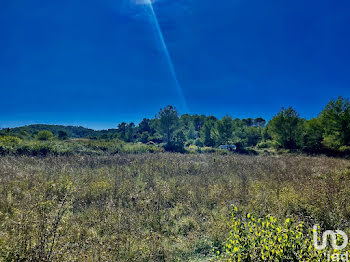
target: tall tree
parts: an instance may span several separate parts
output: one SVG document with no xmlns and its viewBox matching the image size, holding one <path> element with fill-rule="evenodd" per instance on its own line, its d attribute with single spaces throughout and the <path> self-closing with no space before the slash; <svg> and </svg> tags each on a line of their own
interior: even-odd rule
<svg viewBox="0 0 350 262">
<path fill-rule="evenodd" d="M 217 123 L 216 126 L 218 138 L 218 142 L 222 144 L 226 144 L 229 143 L 230 139 L 232 138 L 233 126 L 233 121 L 231 117 L 226 115 L 220 120 L 215 123 Z"/>
<path fill-rule="evenodd" d="M 274 117 L 271 121 L 270 119 L 269 126 L 268 130 L 272 138 L 282 147 L 288 149 L 299 149 L 302 145 L 303 121 L 300 117 L 298 113 L 291 107 L 287 109 L 282 108 L 278 115 Z"/>
<path fill-rule="evenodd" d="M 135 124 L 132 122 L 126 125 L 126 129 L 125 138 L 126 142 L 133 142 L 134 140 L 135 129 Z"/>
<path fill-rule="evenodd" d="M 197 138 L 197 133 L 195 129 L 194 125 L 191 121 L 188 126 L 188 129 L 186 133 L 188 135 L 186 135 L 189 140 L 193 140 Z"/>
<path fill-rule="evenodd" d="M 172 145 L 172 143 L 174 136 L 175 132 L 179 129 L 179 119 L 178 112 L 175 107 L 169 105 L 164 108 L 160 110 L 157 116 L 156 116 L 159 121 L 158 124 L 158 131 L 162 136 L 168 147 Z"/>
<path fill-rule="evenodd" d="M 323 137 L 323 133 L 324 131 L 321 120 L 320 118 L 314 118 L 304 122 L 304 150 L 307 152 L 312 153 L 316 153 L 320 152 L 323 148 L 323 143 L 322 145 Z"/>
<path fill-rule="evenodd" d="M 66 131 L 60 130 L 59 130 L 58 134 L 58 138 L 61 140 L 67 140 L 68 139 L 68 135 Z"/>
<path fill-rule="evenodd" d="M 207 119 L 204 124 L 200 130 L 200 139 L 203 145 L 206 146 L 215 146 L 215 140 L 213 137 L 212 133 L 212 129 L 214 128 L 216 120 L 215 120 L 208 118 Z"/>
<path fill-rule="evenodd" d="M 255 146 L 261 141 L 262 137 L 261 128 L 250 126 L 244 130 L 246 142 L 247 147 L 248 146 Z"/>
<path fill-rule="evenodd" d="M 118 138 L 124 141 L 126 141 L 127 124 L 128 123 L 123 122 L 119 124 L 118 125 Z"/>
<path fill-rule="evenodd" d="M 246 118 L 248 119 L 244 119 L 242 120 L 245 125 L 249 127 L 253 125 L 254 121 L 252 118 Z"/>
<path fill-rule="evenodd" d="M 183 114 L 182 116 L 181 114 L 180 121 L 182 126 L 186 129 L 188 129 L 189 128 L 191 124 L 193 124 L 192 116 L 188 114 Z"/>
<path fill-rule="evenodd" d="M 323 143 L 328 147 L 333 149 L 337 149 L 343 145 L 350 146 L 350 103 L 348 99 L 345 99 L 340 96 L 337 100 L 331 100 L 324 109 L 321 113 L 320 117 L 324 128 L 324 136 Z"/>
<path fill-rule="evenodd" d="M 206 119 L 206 116 L 202 115 L 196 115 L 198 114 L 192 116 L 194 125 L 195 126 L 195 130 L 198 131 L 200 130 L 204 123 Z"/>
<path fill-rule="evenodd" d="M 145 118 L 139 123 L 138 128 L 138 133 L 140 133 L 140 134 L 144 132 L 152 133 L 151 132 L 151 128 L 150 123 L 151 125 L 151 120 L 146 118 Z"/>
<path fill-rule="evenodd" d="M 253 121 L 253 125 L 257 127 L 264 127 L 266 123 L 265 119 L 264 119 L 260 117 L 259 118 L 255 118 Z"/>
</svg>

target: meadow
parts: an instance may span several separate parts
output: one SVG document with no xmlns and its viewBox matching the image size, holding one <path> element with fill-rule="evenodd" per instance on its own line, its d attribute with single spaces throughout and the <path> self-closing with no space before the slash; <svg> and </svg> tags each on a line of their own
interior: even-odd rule
<svg viewBox="0 0 350 262">
<path fill-rule="evenodd" d="M 246 214 L 253 214 L 257 219 L 271 215 L 278 221 L 290 220 L 304 224 L 307 230 L 317 223 L 323 228 L 343 230 L 350 234 L 350 164 L 349 160 L 319 156 L 315 157 L 299 155 L 252 156 L 233 154 L 185 154 L 157 152 L 153 153 L 102 155 L 49 155 L 42 157 L 7 155 L 0 157 L 0 261 L 206 261 L 219 259 L 216 254 L 225 252 L 232 227 L 232 210 L 237 207 L 236 215 L 246 221 Z M 274 261 L 267 258 L 260 261 Z M 298 261 L 292 259 L 284 261 Z"/>
</svg>

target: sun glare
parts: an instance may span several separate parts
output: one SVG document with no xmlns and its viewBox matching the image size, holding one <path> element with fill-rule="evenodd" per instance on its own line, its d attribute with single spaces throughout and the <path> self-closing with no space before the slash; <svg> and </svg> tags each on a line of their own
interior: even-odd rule
<svg viewBox="0 0 350 262">
<path fill-rule="evenodd" d="M 182 108 L 185 112 L 189 112 L 185 97 L 181 86 L 178 80 L 177 74 L 170 54 L 162 31 L 156 14 L 153 7 L 153 3 L 157 1 L 155 0 L 133 0 L 136 4 L 140 4 L 146 5 L 151 17 L 153 26 L 154 26 L 155 32 L 159 41 L 165 57 L 166 58 L 170 73 L 173 81 L 180 100 L 180 103 Z"/>
</svg>

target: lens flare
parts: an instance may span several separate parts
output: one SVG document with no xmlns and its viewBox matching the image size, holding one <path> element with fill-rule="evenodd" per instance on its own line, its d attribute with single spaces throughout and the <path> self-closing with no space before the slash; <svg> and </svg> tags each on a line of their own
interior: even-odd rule
<svg viewBox="0 0 350 262">
<path fill-rule="evenodd" d="M 188 109 L 184 94 L 180 84 L 178 80 L 177 76 L 172 59 L 168 50 L 160 25 L 152 4 L 156 0 L 136 0 L 137 2 L 142 3 L 148 7 L 149 11 L 151 14 L 151 18 L 156 30 L 157 35 L 159 39 L 161 46 L 168 64 L 170 73 L 173 79 L 178 95 L 179 95 L 182 108 L 184 111 L 188 112 Z"/>
</svg>

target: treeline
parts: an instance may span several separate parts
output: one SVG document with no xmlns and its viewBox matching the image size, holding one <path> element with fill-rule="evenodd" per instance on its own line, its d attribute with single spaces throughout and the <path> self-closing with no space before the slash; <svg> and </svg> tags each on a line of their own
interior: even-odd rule
<svg viewBox="0 0 350 262">
<path fill-rule="evenodd" d="M 152 119 L 145 118 L 137 125 L 133 123 L 120 123 L 116 129 L 98 131 L 81 127 L 46 125 L 33 125 L 17 128 L 0 130 L 0 136 L 12 136 L 28 140 L 49 140 L 53 139 L 66 140 L 70 138 L 88 138 L 92 140 L 102 140 L 106 141 L 119 140 L 129 143 L 142 143 L 162 146 L 165 150 L 170 151 L 184 152 L 187 147 L 217 147 L 221 145 L 231 144 L 236 145 L 238 152 L 257 151 L 261 150 L 270 151 L 279 150 L 298 151 L 313 154 L 318 154 L 322 153 L 331 155 L 346 154 L 350 153 L 350 100 L 340 97 L 335 100 L 331 100 L 317 117 L 309 120 L 302 118 L 292 107 L 284 108 L 267 123 L 263 118 L 256 118 L 238 119 L 227 115 L 219 119 L 215 116 L 195 115 L 184 114 L 179 116 L 178 111 L 172 106 L 168 106 L 160 110 L 158 114 Z"/>
<path fill-rule="evenodd" d="M 80 126 L 68 126 L 58 125 L 38 124 L 32 124 L 34 125 L 22 126 L 24 127 L 8 128 L 2 129 L 0 132 L 1 135 L 7 134 L 11 134 L 16 136 L 20 138 L 29 139 L 35 138 L 36 135 L 41 131 L 49 131 L 56 136 L 58 136 L 60 132 L 64 132 L 68 137 L 73 138 L 86 138 L 90 136 L 96 136 L 98 132 L 92 129 L 85 128 Z"/>
</svg>

